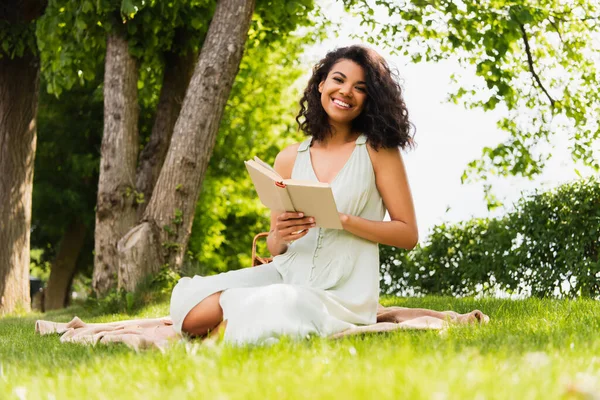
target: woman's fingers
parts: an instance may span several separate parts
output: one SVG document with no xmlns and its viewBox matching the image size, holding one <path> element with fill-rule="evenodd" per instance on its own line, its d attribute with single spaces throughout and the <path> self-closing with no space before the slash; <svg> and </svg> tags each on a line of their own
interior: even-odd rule
<svg viewBox="0 0 600 400">
<path fill-rule="evenodd" d="M 315 227 L 316 225 L 313 217 L 304 217 L 304 213 L 288 212 L 284 212 L 277 217 L 276 230 L 275 235 L 281 240 L 289 244 L 291 242 L 299 239 L 307 234 L 309 229 Z"/>
<path fill-rule="evenodd" d="M 299 239 L 303 237 L 308 233 L 308 229 L 305 229 L 297 233 L 293 233 L 288 235 L 284 237 L 284 240 L 287 242 L 291 242 Z"/>
<path fill-rule="evenodd" d="M 314 218 L 307 216 L 305 217 L 303 213 L 289 212 L 284 212 L 277 217 L 278 223 L 282 228 L 289 227 L 287 226 L 306 224 L 314 222 Z"/>
<path fill-rule="evenodd" d="M 276 226 L 280 231 L 284 230 L 288 228 L 297 228 L 296 231 L 304 228 L 304 226 L 309 225 L 314 223 L 314 217 L 306 217 L 304 218 L 299 218 L 283 220 L 279 221 Z"/>
<path fill-rule="evenodd" d="M 305 215 L 303 213 L 291 212 L 285 212 L 281 214 L 276 218 L 280 221 L 284 221 L 290 219 L 296 219 L 301 218 Z"/>
<path fill-rule="evenodd" d="M 301 232 L 299 231 L 304 231 L 308 232 L 308 229 L 312 228 L 316 226 L 313 222 L 310 224 L 298 225 L 284 229 L 280 231 L 282 236 L 285 237 Z"/>
</svg>

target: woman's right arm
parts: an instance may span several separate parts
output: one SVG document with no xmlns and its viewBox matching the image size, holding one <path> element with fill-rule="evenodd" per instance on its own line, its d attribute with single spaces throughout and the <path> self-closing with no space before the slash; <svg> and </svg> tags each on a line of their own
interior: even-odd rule
<svg viewBox="0 0 600 400">
<path fill-rule="evenodd" d="M 311 227 L 314 227 L 314 220 L 308 216 L 304 216 L 300 213 L 290 212 L 282 212 L 272 211 L 271 216 L 270 232 L 267 238 L 267 246 L 270 253 L 274 256 L 282 254 L 286 252 L 291 241 L 297 240 L 306 235 Z M 275 160 L 274 169 L 285 179 L 291 178 L 292 171 L 295 161 L 299 144 L 295 144 L 287 147 L 278 154 Z"/>
</svg>

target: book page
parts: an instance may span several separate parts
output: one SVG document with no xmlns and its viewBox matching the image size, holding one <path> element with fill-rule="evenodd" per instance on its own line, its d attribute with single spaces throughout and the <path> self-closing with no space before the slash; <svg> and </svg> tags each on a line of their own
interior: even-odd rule
<svg viewBox="0 0 600 400">
<path fill-rule="evenodd" d="M 270 176 L 264 173 L 264 171 L 256 166 L 251 162 L 245 162 L 245 164 L 255 188 L 262 203 L 267 207 L 273 210 L 284 210 L 276 184 L 277 180 Z"/>
<path fill-rule="evenodd" d="M 277 187 L 277 191 L 280 198 L 281 208 L 281 210 L 295 212 L 296 210 L 295 206 L 290 196 L 288 189 L 290 187 L 284 186 L 286 187 L 275 186 Z"/>
<path fill-rule="evenodd" d="M 271 166 L 267 163 L 263 161 L 259 158 L 256 155 L 253 160 L 254 161 L 260 165 L 278 175 L 279 175 L 272 166 Z"/>
<path fill-rule="evenodd" d="M 263 204 L 270 209 L 276 211 L 295 211 L 292 200 L 291 200 L 286 188 L 285 185 L 280 185 L 281 181 L 279 175 L 275 174 L 251 160 L 244 162 L 260 199 Z"/>
<path fill-rule="evenodd" d="M 283 178 L 273 169 L 265 163 L 261 164 L 253 160 L 247 160 L 249 161 L 245 161 L 246 167 L 250 166 L 254 169 L 269 177 L 274 181 L 277 181 L 282 182 Z"/>
<path fill-rule="evenodd" d="M 297 212 L 302 212 L 307 216 L 311 216 L 315 218 L 315 222 L 318 227 L 334 229 L 342 229 L 342 227 L 332 190 L 326 183 L 325 186 L 321 186 L 317 187 L 313 186 L 287 185 L 287 189 L 294 206 Z"/>
</svg>

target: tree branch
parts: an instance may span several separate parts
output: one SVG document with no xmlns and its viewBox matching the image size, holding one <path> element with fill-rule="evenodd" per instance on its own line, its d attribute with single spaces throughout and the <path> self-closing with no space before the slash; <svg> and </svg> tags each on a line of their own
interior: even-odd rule
<svg viewBox="0 0 600 400">
<path fill-rule="evenodd" d="M 528 38 L 527 33 L 524 26 L 521 22 L 517 20 L 517 24 L 518 23 L 521 30 L 522 36 L 525 46 L 525 50 L 527 55 L 527 59 L 529 70 L 532 75 L 534 80 L 545 94 L 549 100 L 552 107 L 554 107 L 555 101 L 551 96 L 547 90 L 542 83 L 540 78 L 535 69 Z"/>
</svg>

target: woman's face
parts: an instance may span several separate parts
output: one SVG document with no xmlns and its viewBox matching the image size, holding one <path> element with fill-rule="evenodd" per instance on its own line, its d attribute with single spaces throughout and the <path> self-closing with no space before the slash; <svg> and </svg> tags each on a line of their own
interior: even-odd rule
<svg viewBox="0 0 600 400">
<path fill-rule="evenodd" d="M 347 124 L 360 115 L 363 109 L 367 97 L 365 73 L 363 68 L 354 62 L 346 59 L 342 59 L 333 65 L 325 80 L 320 83 L 318 88 L 321 95 L 321 103 L 326 113 L 328 114 L 330 122 Z"/>
</svg>

